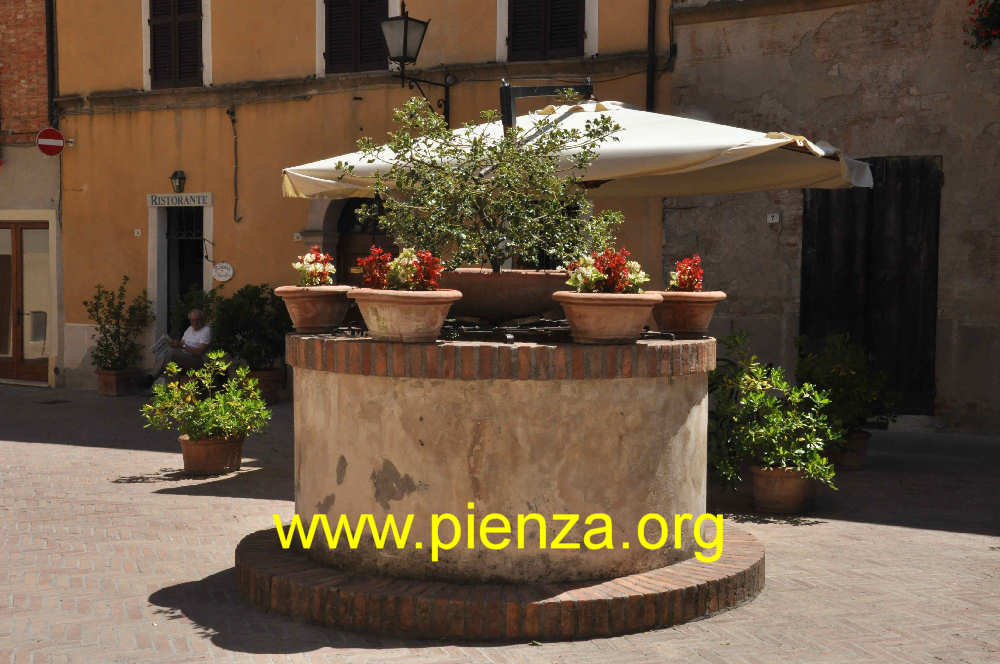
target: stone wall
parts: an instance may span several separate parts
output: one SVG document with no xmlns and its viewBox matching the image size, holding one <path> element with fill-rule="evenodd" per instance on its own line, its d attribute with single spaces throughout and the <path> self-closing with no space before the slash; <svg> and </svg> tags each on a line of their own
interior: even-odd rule
<svg viewBox="0 0 1000 664">
<path fill-rule="evenodd" d="M 943 156 L 944 176 L 940 222 L 935 414 L 967 422 L 1000 420 L 1000 296 L 1000 227 L 997 223 L 1000 112 L 1000 50 L 974 51 L 962 45 L 968 9 L 966 0 L 875 0 L 811 11 L 793 11 L 804 3 L 788 0 L 789 13 L 761 15 L 758 5 L 774 10 L 781 2 L 748 2 L 742 18 L 732 2 L 724 20 L 711 19 L 706 13 L 719 3 L 676 13 L 679 53 L 673 87 L 672 113 L 761 130 L 782 130 L 827 140 L 854 156 Z M 664 223 L 666 258 L 699 249 L 706 263 L 706 286 L 726 289 L 731 299 L 720 307 L 715 332 L 730 322 L 751 332 L 758 351 L 766 358 L 788 362 L 793 358 L 792 342 L 798 328 L 802 198 L 800 192 L 665 200 Z M 769 230 L 764 218 L 767 211 L 781 211 L 783 222 Z"/>
</svg>

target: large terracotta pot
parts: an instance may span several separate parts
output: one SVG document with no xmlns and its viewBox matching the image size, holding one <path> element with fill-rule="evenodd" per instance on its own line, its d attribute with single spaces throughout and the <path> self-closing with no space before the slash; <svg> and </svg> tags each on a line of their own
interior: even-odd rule
<svg viewBox="0 0 1000 664">
<path fill-rule="evenodd" d="M 353 287 L 345 285 L 303 286 L 282 286 L 275 288 L 275 293 L 282 297 L 296 331 L 300 333 L 319 333 L 328 332 L 342 324 L 350 303 L 345 296 Z"/>
<path fill-rule="evenodd" d="M 181 445 L 185 473 L 193 475 L 215 475 L 240 470 L 244 437 L 228 438 L 219 437 L 192 441 L 187 434 L 179 436 L 179 441 Z"/>
<path fill-rule="evenodd" d="M 654 306 L 662 301 L 662 297 L 654 292 L 635 294 L 609 293 L 581 293 L 566 291 L 559 291 L 552 294 L 552 298 L 561 304 L 570 325 L 573 340 L 578 343 L 595 344 L 630 343 L 639 338 Z"/>
<path fill-rule="evenodd" d="M 262 398 L 269 404 L 278 403 L 281 399 L 282 391 L 284 387 L 285 379 L 285 369 L 268 369 L 254 370 L 250 372 L 250 377 L 257 379 Z"/>
<path fill-rule="evenodd" d="M 459 268 L 453 271 L 443 272 L 438 282 L 442 288 L 458 289 L 463 295 L 462 300 L 452 307 L 452 316 L 480 318 L 495 323 L 544 314 L 555 308 L 552 302 L 552 294 L 556 291 L 570 289 L 566 284 L 568 273 L 562 270 L 503 270 L 497 274 L 488 269 L 474 268 Z"/>
<path fill-rule="evenodd" d="M 851 430 L 841 444 L 834 444 L 827 455 L 838 471 L 847 470 L 858 470 L 863 469 L 866 460 L 868 441 L 871 436 L 870 432 L 863 430 Z"/>
<path fill-rule="evenodd" d="M 717 303 L 727 298 L 723 291 L 700 291 L 696 292 L 676 291 L 656 291 L 664 300 L 653 309 L 654 320 L 661 331 L 682 334 L 697 334 L 702 335 L 706 333 Z"/>
<path fill-rule="evenodd" d="M 757 511 L 766 513 L 785 514 L 796 514 L 805 512 L 812 508 L 816 493 L 816 481 L 803 476 L 803 472 L 781 468 L 767 469 L 753 466 L 752 470 L 754 503 Z"/>
<path fill-rule="evenodd" d="M 137 369 L 111 370 L 96 369 L 96 373 L 98 378 L 97 388 L 97 392 L 102 395 L 109 396 L 119 396 L 128 394 L 133 391 L 137 379 L 140 373 Z"/>
<path fill-rule="evenodd" d="M 437 339 L 444 321 L 452 304 L 462 298 L 463 294 L 457 290 L 445 289 L 434 291 L 412 291 L 360 288 L 351 290 L 348 296 L 357 302 L 371 337 L 377 340 L 405 342 L 430 342 Z"/>
</svg>

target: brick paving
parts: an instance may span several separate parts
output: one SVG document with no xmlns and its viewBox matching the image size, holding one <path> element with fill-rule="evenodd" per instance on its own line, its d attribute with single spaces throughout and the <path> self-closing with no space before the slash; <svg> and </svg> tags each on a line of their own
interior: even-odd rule
<svg viewBox="0 0 1000 664">
<path fill-rule="evenodd" d="M 841 476 L 840 492 L 822 492 L 817 513 L 799 519 L 765 519 L 736 514 L 732 520 L 762 541 L 767 549 L 767 586 L 756 600 L 735 610 L 700 621 L 643 634 L 565 643 L 487 645 L 438 643 L 356 635 L 256 611 L 239 599 L 233 565 L 234 547 L 246 534 L 269 526 L 273 511 L 287 518 L 292 512 L 290 404 L 278 406 L 270 433 L 247 441 L 245 470 L 222 478 L 191 480 L 176 476 L 181 463 L 176 440 L 171 434 L 142 432 L 137 414 L 140 397 L 109 399 L 90 393 L 0 386 L 0 662 L 191 662 L 214 661 L 295 662 L 546 662 L 611 664 L 625 662 L 1000 662 L 1000 437 L 923 433 L 875 432 L 869 469 Z"/>
</svg>

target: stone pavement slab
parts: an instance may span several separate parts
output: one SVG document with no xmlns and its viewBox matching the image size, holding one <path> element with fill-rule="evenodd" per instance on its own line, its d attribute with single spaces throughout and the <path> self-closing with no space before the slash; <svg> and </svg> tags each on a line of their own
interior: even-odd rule
<svg viewBox="0 0 1000 664">
<path fill-rule="evenodd" d="M 1000 441 L 999 437 L 918 432 L 875 432 L 869 469 L 840 476 L 840 492 L 822 492 L 816 513 L 796 519 L 768 519 L 746 514 L 729 514 L 730 522 L 753 533 L 767 548 L 767 586 L 756 600 L 729 613 L 667 629 L 615 638 L 544 644 L 451 644 L 354 635 L 256 611 L 238 597 L 233 566 L 234 547 L 244 535 L 271 525 L 272 512 L 289 519 L 293 511 L 291 404 L 278 405 L 271 431 L 246 442 L 244 470 L 221 478 L 185 479 L 178 474 L 182 462 L 174 435 L 143 431 L 138 414 L 141 397 L 106 398 L 87 392 L 0 386 L 0 662 L 448 662 L 546 662 L 614 664 L 620 662 L 1000 662 Z"/>
</svg>

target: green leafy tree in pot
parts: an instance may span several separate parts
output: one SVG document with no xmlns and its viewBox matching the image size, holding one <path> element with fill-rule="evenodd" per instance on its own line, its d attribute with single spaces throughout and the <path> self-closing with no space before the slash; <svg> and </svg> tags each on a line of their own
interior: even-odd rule
<svg viewBox="0 0 1000 664">
<path fill-rule="evenodd" d="M 469 124 L 454 133 L 441 116 L 432 111 L 423 99 L 412 98 L 393 113 L 399 129 L 390 133 L 386 147 L 376 146 L 370 138 L 362 138 L 357 145 L 364 156 L 373 162 L 388 159 L 392 165 L 375 176 L 374 191 L 381 203 L 367 205 L 358 212 L 362 218 L 374 218 L 402 246 L 421 247 L 445 258 L 445 269 L 466 265 L 488 265 L 497 273 L 505 262 L 517 256 L 558 265 L 613 243 L 613 231 L 623 218 L 620 212 L 604 211 L 596 215 L 580 184 L 603 141 L 615 139 L 620 127 L 604 114 L 588 121 L 583 129 L 561 128 L 555 120 L 543 115 L 530 127 L 499 129 L 499 114 L 491 109 L 480 114 L 483 124 Z M 349 165 L 339 164 L 346 176 L 354 171 Z"/>
<path fill-rule="evenodd" d="M 152 399 L 140 411 L 146 422 L 145 427 L 160 430 L 175 430 L 194 441 L 217 438 L 238 439 L 263 430 L 270 420 L 271 414 L 260 394 L 256 379 L 249 377 L 249 368 L 239 367 L 233 376 L 220 385 L 221 379 L 228 374 L 231 363 L 225 360 L 223 351 L 212 351 L 207 354 L 207 362 L 201 368 L 187 371 L 187 380 L 181 380 L 179 367 L 174 363 L 167 364 L 166 371 L 167 383 L 154 386 Z"/>
<path fill-rule="evenodd" d="M 847 334 L 834 334 L 822 339 L 814 350 L 810 353 L 810 341 L 803 336 L 798 340 L 799 356 L 796 371 L 799 382 L 808 382 L 828 391 L 832 402 L 827 410 L 830 419 L 849 432 L 860 431 L 867 422 L 884 424 L 894 419 L 894 399 L 889 393 L 887 376 L 877 369 L 872 358 L 864 347 L 851 341 Z"/>
<path fill-rule="evenodd" d="M 105 289 L 102 284 L 96 284 L 94 296 L 83 302 L 89 317 L 95 324 L 97 328 L 94 338 L 96 343 L 92 356 L 92 362 L 99 369 L 112 371 L 133 368 L 141 359 L 141 346 L 137 341 L 138 336 L 154 319 L 151 304 L 144 290 L 129 302 L 127 295 L 128 276 L 123 276 L 117 291 Z"/>
<path fill-rule="evenodd" d="M 764 468 L 782 468 L 804 472 L 804 476 L 833 487 L 834 469 L 824 454 L 826 444 L 840 436 L 840 431 L 830 422 L 825 412 L 830 403 L 828 394 L 807 383 L 797 387 L 787 381 L 781 368 L 762 365 L 747 349 L 745 335 L 735 335 L 720 341 L 730 352 L 732 357 L 719 361 L 719 366 L 710 379 L 709 449 L 711 466 L 716 475 L 732 487 L 742 481 L 741 466 L 747 461 Z"/>
<path fill-rule="evenodd" d="M 234 358 L 238 358 L 246 362 L 252 370 L 270 369 L 283 354 L 286 333 L 292 330 L 291 320 L 281 298 L 274 293 L 267 283 L 258 285 L 251 284 L 238 289 L 230 298 L 219 298 L 216 304 L 216 320 L 213 328 L 214 346 L 226 351 Z"/>
</svg>

